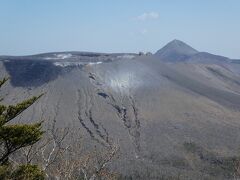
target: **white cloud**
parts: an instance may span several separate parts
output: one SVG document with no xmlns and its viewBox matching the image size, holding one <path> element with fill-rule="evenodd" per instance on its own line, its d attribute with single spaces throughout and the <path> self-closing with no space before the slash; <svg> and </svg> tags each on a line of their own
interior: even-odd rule
<svg viewBox="0 0 240 180">
<path fill-rule="evenodd" d="M 143 29 L 139 32 L 142 34 L 143 34 L 143 35 L 148 33 L 148 30 L 147 29 Z"/>
<path fill-rule="evenodd" d="M 143 14 L 138 16 L 136 19 L 142 21 L 151 20 L 160 18 L 159 17 L 159 13 L 155 12 L 149 12 L 147 13 L 143 13 Z"/>
</svg>

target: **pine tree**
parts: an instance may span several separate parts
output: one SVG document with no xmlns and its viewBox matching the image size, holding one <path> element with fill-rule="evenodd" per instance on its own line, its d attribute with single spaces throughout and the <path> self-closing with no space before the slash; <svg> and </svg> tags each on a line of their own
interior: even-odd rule
<svg viewBox="0 0 240 180">
<path fill-rule="evenodd" d="M 42 136 L 43 132 L 41 128 L 42 123 L 28 124 L 10 124 L 10 122 L 39 99 L 43 95 L 39 95 L 41 96 L 31 98 L 20 103 L 15 105 L 11 105 L 7 106 L 0 104 L 0 179 L 42 179 L 44 178 L 42 173 L 37 166 L 31 165 L 29 164 L 25 165 L 21 165 L 17 168 L 13 169 L 11 163 L 8 158 L 15 152 L 22 148 L 32 145 L 38 141 L 39 141 Z M 9 79 L 5 78 L 0 81 L 0 89 Z M 3 99 L 0 99 L 0 103 L 1 103 Z"/>
</svg>

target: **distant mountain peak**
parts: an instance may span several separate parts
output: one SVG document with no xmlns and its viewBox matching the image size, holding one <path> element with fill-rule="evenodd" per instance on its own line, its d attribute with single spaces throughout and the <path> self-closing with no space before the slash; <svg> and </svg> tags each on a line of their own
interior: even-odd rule
<svg viewBox="0 0 240 180">
<path fill-rule="evenodd" d="M 175 39 L 171 41 L 167 44 L 185 44 L 185 45 L 187 44 L 182 41 L 177 39 Z"/>
<path fill-rule="evenodd" d="M 187 44 L 179 40 L 176 39 L 170 42 L 161 49 L 158 51 L 157 51 L 156 55 L 160 57 L 161 59 L 169 61 L 181 61 L 185 60 L 191 56 L 199 52 Z"/>
<path fill-rule="evenodd" d="M 173 40 L 168 43 L 169 44 L 182 45 L 188 45 L 186 43 L 180 40 L 176 39 Z"/>
<path fill-rule="evenodd" d="M 190 46 L 184 42 L 176 39 L 174 39 L 174 40 L 170 42 L 159 51 L 164 50 L 173 50 L 181 52 L 187 54 L 192 54 L 190 55 L 198 53 L 198 51 Z"/>
</svg>

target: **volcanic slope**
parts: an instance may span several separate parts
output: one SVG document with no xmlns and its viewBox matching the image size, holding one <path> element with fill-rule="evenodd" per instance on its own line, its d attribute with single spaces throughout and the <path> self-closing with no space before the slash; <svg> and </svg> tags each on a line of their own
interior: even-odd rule
<svg viewBox="0 0 240 180">
<path fill-rule="evenodd" d="M 213 55 L 202 56 L 196 60 L 192 60 L 200 53 L 189 46 L 182 45 L 183 42 L 173 41 L 170 49 L 165 47 L 153 56 L 139 56 L 135 54 L 104 54 L 72 52 L 50 53 L 26 57 L 2 56 L 0 64 L 0 76 L 11 76 L 11 82 L 2 89 L 1 95 L 5 96 L 4 102 L 8 104 L 17 102 L 32 95 L 45 94 L 37 103 L 15 121 L 21 121 L 25 119 L 29 122 L 43 118 L 51 120 L 56 118 L 58 127 L 69 127 L 79 129 L 87 145 L 96 144 L 104 146 L 110 146 L 112 140 L 118 142 L 121 148 L 120 158 L 111 166 L 125 178 L 142 179 L 158 179 L 162 177 L 177 178 L 180 173 L 182 179 L 227 179 L 232 177 L 232 171 L 229 167 L 229 159 L 237 155 L 240 144 L 240 112 L 240 65 L 222 57 Z M 184 51 L 175 50 L 183 46 Z"/>
</svg>

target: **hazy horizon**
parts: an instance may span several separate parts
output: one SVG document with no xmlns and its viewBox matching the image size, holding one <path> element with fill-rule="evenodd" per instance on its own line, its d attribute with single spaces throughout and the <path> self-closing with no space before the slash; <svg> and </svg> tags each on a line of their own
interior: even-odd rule
<svg viewBox="0 0 240 180">
<path fill-rule="evenodd" d="M 212 0 L 211 2 L 206 0 L 193 2 L 189 0 L 178 1 L 176 0 L 168 1 L 144 0 L 140 2 L 136 0 L 130 2 L 125 0 L 116 2 L 108 0 L 101 1 L 93 0 L 90 2 L 85 0 L 81 1 L 73 0 L 71 1 L 59 0 L 46 1 L 48 0 L 36 1 L 24 0 L 20 1 L 14 0 L 0 0 L 0 7 L 1 28 L 0 39 L 0 55 L 26 55 L 43 53 L 48 52 L 71 51 L 81 51 L 115 53 L 121 52 L 136 53 L 140 51 L 148 52 L 146 51 L 155 52 L 174 39 L 178 39 L 188 44 L 197 50 L 225 56 L 236 59 L 240 58 L 239 44 L 240 40 L 240 25 L 238 22 L 240 2 L 236 0 L 227 1 L 221 0 Z"/>
</svg>

